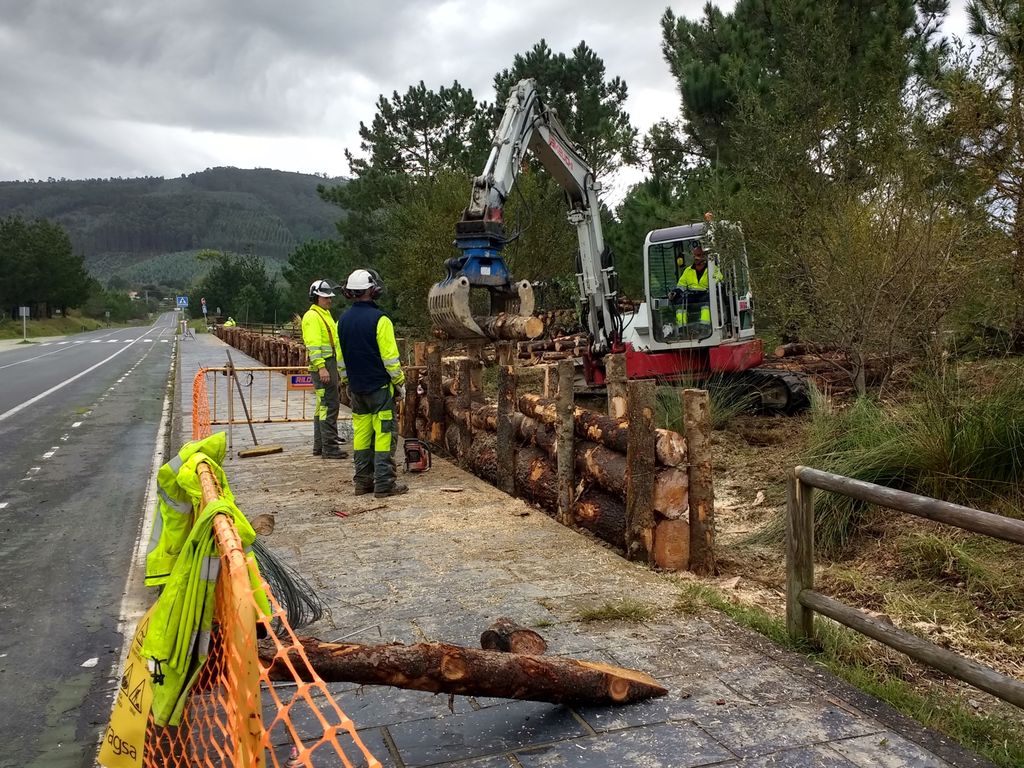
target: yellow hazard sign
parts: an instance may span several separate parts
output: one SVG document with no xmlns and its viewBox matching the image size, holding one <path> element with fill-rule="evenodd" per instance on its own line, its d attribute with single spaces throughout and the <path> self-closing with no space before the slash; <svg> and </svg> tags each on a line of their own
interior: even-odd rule
<svg viewBox="0 0 1024 768">
<path fill-rule="evenodd" d="M 147 723 L 152 703 L 152 691 L 150 675 L 146 660 L 140 655 L 142 644 L 147 632 L 154 606 L 150 608 L 139 623 L 128 653 L 117 696 L 112 713 L 110 723 L 105 733 L 98 757 L 98 762 L 107 768 L 142 768 Z"/>
</svg>

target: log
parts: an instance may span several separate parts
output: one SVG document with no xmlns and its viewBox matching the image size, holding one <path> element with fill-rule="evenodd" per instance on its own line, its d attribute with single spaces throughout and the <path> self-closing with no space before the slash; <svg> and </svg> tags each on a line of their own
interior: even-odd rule
<svg viewBox="0 0 1024 768">
<path fill-rule="evenodd" d="M 534 316 L 514 315 L 499 313 L 498 315 L 483 317 L 474 317 L 475 321 L 489 338 L 500 340 L 516 340 L 535 339 L 544 333 L 544 323 L 542 319 Z"/>
<path fill-rule="evenodd" d="M 576 524 L 586 529 L 602 540 L 611 544 L 621 550 L 625 549 L 626 521 L 626 507 L 624 501 L 608 495 L 592 486 L 581 494 L 573 508 L 573 519 Z"/>
<path fill-rule="evenodd" d="M 534 631 L 518 624 L 508 617 L 501 617 L 483 632 L 480 639 L 482 649 L 496 651 L 536 655 L 543 655 L 547 649 L 547 643 L 541 635 Z"/>
<path fill-rule="evenodd" d="M 628 422 L 624 419 L 617 419 L 595 412 L 576 407 L 574 413 L 577 436 L 596 442 L 621 453 L 626 453 L 628 442 Z M 686 462 L 686 442 L 682 435 L 660 428 L 655 430 L 657 462 L 664 466 L 678 466 Z M 536 418 L 551 426 L 557 424 L 558 418 L 554 401 L 534 394 L 523 394 L 518 399 L 519 410 L 526 415 Z"/>
<path fill-rule="evenodd" d="M 630 425 L 627 456 L 626 531 L 627 558 L 642 561 L 650 565 L 654 564 L 654 530 L 655 526 L 653 506 L 655 455 L 654 419 L 656 395 L 654 380 L 628 381 L 627 413 Z"/>
<path fill-rule="evenodd" d="M 597 483 L 600 487 L 610 493 L 625 498 L 626 489 L 627 465 L 625 455 L 588 440 L 576 440 L 574 448 L 574 467 L 581 476 Z M 686 512 L 688 504 L 688 476 L 686 470 L 676 467 L 656 467 L 652 500 L 653 508 L 665 518 L 678 519 Z M 553 429 L 534 418 L 513 412 L 511 419 L 512 431 L 522 441 L 531 442 L 553 460 L 557 457 L 557 443 Z M 497 425 L 496 405 L 472 403 L 471 423 L 477 429 L 496 433 Z M 454 420 L 459 419 L 456 399 L 450 397 L 446 399 L 447 414 Z"/>
<path fill-rule="evenodd" d="M 832 344 L 806 343 L 795 342 L 780 345 L 774 349 L 774 356 L 779 358 L 810 354 L 820 354 L 837 351 L 838 347 Z"/>
<path fill-rule="evenodd" d="M 473 649 L 442 643 L 368 645 L 325 643 L 315 638 L 305 637 L 299 639 L 310 665 L 305 664 L 296 650 L 289 651 L 289 659 L 303 681 L 312 681 L 314 671 L 323 681 L 392 686 L 407 689 L 442 693 L 538 701 L 559 704 L 622 704 L 665 695 L 668 691 L 653 678 L 639 671 L 565 658 Z M 294 677 L 285 660 L 276 657 L 276 646 L 264 640 L 260 646 L 260 661 L 267 665 L 270 679 L 278 681 L 294 681 Z"/>
<path fill-rule="evenodd" d="M 714 498 L 712 462 L 710 400 L 707 390 L 684 389 L 682 393 L 684 421 L 688 446 L 690 451 L 689 483 L 690 493 L 689 527 L 690 535 L 689 557 L 691 570 L 700 574 L 714 574 L 716 570 L 715 553 Z"/>
<path fill-rule="evenodd" d="M 556 436 L 556 464 L 558 479 L 558 507 L 557 520 L 566 525 L 571 524 L 575 481 L 574 476 L 575 455 L 574 416 L 574 395 L 573 386 L 574 366 L 572 362 L 566 361 L 558 365 L 558 388 L 556 409 L 559 417 L 559 422 L 555 430 Z"/>
</svg>

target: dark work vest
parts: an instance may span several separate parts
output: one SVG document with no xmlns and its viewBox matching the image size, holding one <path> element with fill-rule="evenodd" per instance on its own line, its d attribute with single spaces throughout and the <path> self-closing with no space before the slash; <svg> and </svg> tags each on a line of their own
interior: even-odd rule
<svg viewBox="0 0 1024 768">
<path fill-rule="evenodd" d="M 384 314 L 376 304 L 371 302 L 355 302 L 343 315 L 339 322 L 339 340 L 350 390 L 365 395 L 389 385 L 391 379 L 381 359 L 376 335 L 377 323 Z"/>
</svg>

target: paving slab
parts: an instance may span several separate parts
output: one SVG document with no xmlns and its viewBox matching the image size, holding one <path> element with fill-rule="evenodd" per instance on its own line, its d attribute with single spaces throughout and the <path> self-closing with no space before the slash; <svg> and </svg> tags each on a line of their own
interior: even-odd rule
<svg viewBox="0 0 1024 768">
<path fill-rule="evenodd" d="M 680 579 L 624 560 L 608 548 L 437 457 L 430 472 L 405 476 L 411 492 L 395 498 L 352 497 L 352 460 L 328 461 L 311 455 L 312 431 L 308 423 L 257 424 L 258 441 L 282 445 L 283 453 L 240 460 L 236 451 L 252 444 L 245 424 L 232 428 L 234 451 L 224 466 L 239 505 L 248 515 L 273 514 L 277 527 L 264 543 L 310 582 L 329 609 L 329 616 L 298 633 L 362 643 L 443 641 L 477 647 L 482 630 L 505 614 L 545 635 L 551 654 L 593 659 L 647 671 L 669 690 L 663 698 L 621 707 L 573 707 L 500 699 L 436 696 L 429 693 L 337 683 L 328 688 L 374 754 L 385 766 L 461 766 L 465 768 L 526 768 L 554 766 L 813 766 L 906 768 L 992 765 L 832 676 L 824 669 L 715 613 L 690 617 L 674 607 L 681 592 Z M 172 449 L 190 439 L 192 379 L 200 367 L 221 366 L 227 347 L 211 335 L 180 341 Z M 580 611 L 626 598 L 644 603 L 654 617 L 647 621 L 581 621 Z M 282 413 L 283 385 L 260 384 L 255 376 L 246 398 L 275 414 Z M 337 758 L 319 749 L 313 756 L 314 765 L 339 765 Z M 233 349 L 236 367 L 260 365 Z M 299 716 L 302 727 L 315 737 L 319 723 Z M 287 757 L 288 743 L 274 734 L 275 751 Z"/>
</svg>

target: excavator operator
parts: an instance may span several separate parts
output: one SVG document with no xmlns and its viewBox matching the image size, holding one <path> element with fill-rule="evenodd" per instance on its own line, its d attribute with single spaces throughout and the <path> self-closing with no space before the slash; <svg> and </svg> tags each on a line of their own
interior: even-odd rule
<svg viewBox="0 0 1024 768">
<path fill-rule="evenodd" d="M 678 305 L 676 312 L 676 323 L 679 328 L 687 326 L 689 322 L 698 321 L 702 325 L 710 326 L 711 320 L 708 290 L 709 280 L 707 254 L 698 242 L 693 248 L 691 253 L 693 261 L 692 265 L 685 268 L 678 279 L 677 286 L 670 294 L 673 303 Z M 717 281 L 722 279 L 721 273 L 715 268 L 714 276 Z"/>
</svg>

